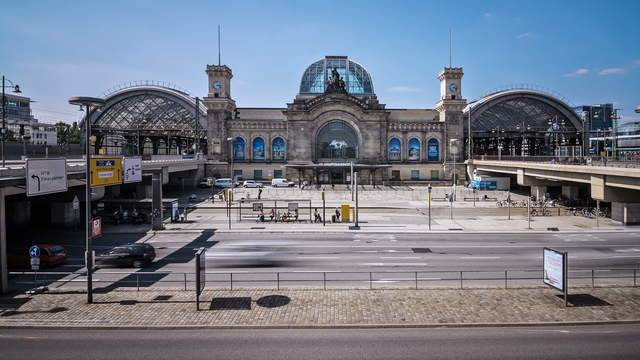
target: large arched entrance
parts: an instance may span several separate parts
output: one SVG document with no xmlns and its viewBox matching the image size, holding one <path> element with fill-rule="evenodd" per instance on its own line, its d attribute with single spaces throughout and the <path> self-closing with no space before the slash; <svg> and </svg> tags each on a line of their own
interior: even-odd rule
<svg viewBox="0 0 640 360">
<path fill-rule="evenodd" d="M 346 122 L 341 120 L 332 120 L 322 126 L 316 137 L 316 158 L 318 162 L 335 164 L 352 162 L 357 160 L 358 154 L 358 137 L 354 128 Z M 319 172 L 320 183 L 343 183 L 347 181 L 349 175 L 346 167 L 337 167 L 329 166 Z"/>
<path fill-rule="evenodd" d="M 474 155 L 497 156 L 501 157 L 548 156 L 583 156 L 585 137 L 581 120 L 569 106 L 561 100 L 543 92 L 525 89 L 512 89 L 491 94 L 469 105 L 465 110 L 465 138 L 468 147 L 468 116 L 471 115 L 472 151 Z"/>
</svg>

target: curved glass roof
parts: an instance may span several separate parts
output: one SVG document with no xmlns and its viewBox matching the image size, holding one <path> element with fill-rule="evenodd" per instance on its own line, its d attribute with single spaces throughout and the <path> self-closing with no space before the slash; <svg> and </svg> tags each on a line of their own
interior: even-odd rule
<svg viewBox="0 0 640 360">
<path fill-rule="evenodd" d="M 331 71 L 336 68 L 341 78 L 344 82 L 348 93 L 354 95 L 374 95 L 373 85 L 370 74 L 363 66 L 349 59 L 345 56 L 328 56 L 323 59 L 313 63 L 305 71 L 301 80 L 299 93 L 303 95 L 308 94 L 321 94 L 325 92 L 325 85 L 331 76 Z"/>
<path fill-rule="evenodd" d="M 202 136 L 205 130 L 195 117 L 195 106 L 191 110 L 169 96 L 160 93 L 146 92 L 123 98 L 105 109 L 93 123 L 91 130 L 105 132 L 134 132 L 149 133 L 161 135 L 166 134 L 191 137 Z"/>
</svg>

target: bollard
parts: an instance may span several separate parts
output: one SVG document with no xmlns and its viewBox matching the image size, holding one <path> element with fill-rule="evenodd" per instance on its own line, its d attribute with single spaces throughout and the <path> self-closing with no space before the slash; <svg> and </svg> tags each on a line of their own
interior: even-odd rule
<svg viewBox="0 0 640 360">
<path fill-rule="evenodd" d="M 415 274 L 415 289 L 418 290 L 418 276 L 416 271 Z"/>
<path fill-rule="evenodd" d="M 280 285 L 279 272 L 277 272 L 277 290 L 280 290 Z"/>
<path fill-rule="evenodd" d="M 369 279 L 370 291 L 372 288 L 372 274 L 370 271 L 369 276 L 370 274 Z"/>
<path fill-rule="evenodd" d="M 183 273 L 184 277 L 184 291 L 187 291 L 187 274 L 185 273 Z"/>
<path fill-rule="evenodd" d="M 140 274 L 136 273 L 136 277 L 137 291 L 139 291 L 139 275 Z"/>
<path fill-rule="evenodd" d="M 508 274 L 507 276 L 508 270 L 505 270 L 504 275 L 504 285 L 506 290 L 508 286 L 507 282 L 508 280 Z"/>
<path fill-rule="evenodd" d="M 323 287 L 325 291 L 326 289 L 326 272 L 323 272 Z"/>
<path fill-rule="evenodd" d="M 464 272 L 460 271 L 460 289 L 463 289 L 463 273 Z"/>
<path fill-rule="evenodd" d="M 232 292 L 233 288 L 233 273 L 230 273 L 230 289 Z"/>
</svg>

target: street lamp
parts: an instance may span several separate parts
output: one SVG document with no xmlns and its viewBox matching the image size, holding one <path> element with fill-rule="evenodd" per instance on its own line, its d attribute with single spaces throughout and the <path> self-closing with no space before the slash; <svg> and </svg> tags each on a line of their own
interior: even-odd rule
<svg viewBox="0 0 640 360">
<path fill-rule="evenodd" d="M 1 145 L 2 151 L 2 168 L 7 167 L 5 166 L 6 158 L 5 153 L 6 131 L 7 133 L 6 124 L 6 107 L 5 86 L 6 88 L 5 82 L 9 82 L 13 88 L 13 93 L 21 93 L 20 86 L 8 79 L 7 80 L 3 74 L 2 79 L 2 122 L 1 141 L 2 147 Z"/>
<path fill-rule="evenodd" d="M 226 139 L 229 143 L 229 147 L 230 167 L 230 177 L 232 181 L 232 183 L 233 185 L 235 181 L 233 173 L 233 161 L 234 157 L 233 150 L 233 138 L 231 137 L 229 137 Z"/>
<path fill-rule="evenodd" d="M 456 162 L 457 152 L 457 147 L 456 143 L 460 140 L 458 139 L 453 138 L 449 140 L 450 142 L 450 148 L 452 152 L 453 158 L 453 174 L 452 179 L 453 177 L 452 192 L 452 196 L 450 200 L 450 209 L 451 207 L 450 216 L 452 220 L 453 218 L 453 202 L 456 198 L 456 194 L 457 172 Z"/>
<path fill-rule="evenodd" d="M 86 251 L 87 283 L 87 303 L 93 303 L 92 274 L 93 266 L 92 239 L 90 230 L 91 216 L 91 185 L 90 170 L 91 146 L 90 142 L 91 134 L 91 129 L 90 116 L 92 112 L 100 108 L 105 104 L 105 100 L 101 98 L 87 97 L 71 97 L 68 102 L 72 105 L 84 106 L 86 111 L 84 120 L 85 124 L 85 150 L 86 154 L 85 171 L 86 186 L 85 188 L 86 214 L 85 218 L 86 238 Z"/>
</svg>

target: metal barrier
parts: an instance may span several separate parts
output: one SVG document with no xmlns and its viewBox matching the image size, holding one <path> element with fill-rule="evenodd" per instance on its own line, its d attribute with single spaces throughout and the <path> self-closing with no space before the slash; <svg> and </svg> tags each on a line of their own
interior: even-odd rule
<svg viewBox="0 0 640 360">
<path fill-rule="evenodd" d="M 240 284 L 264 285 L 280 290 L 284 285 L 308 284 L 325 290 L 332 284 L 352 284 L 352 286 L 334 288 L 367 289 L 383 288 L 382 284 L 398 283 L 395 287 L 384 286 L 385 289 L 404 289 L 408 288 L 421 289 L 430 288 L 424 284 L 440 283 L 444 286 L 462 289 L 474 286 L 487 286 L 487 282 L 499 283 L 506 289 L 511 285 L 523 284 L 529 282 L 542 286 L 543 273 L 541 269 L 502 269 L 504 270 L 460 271 L 447 270 L 344 272 L 339 271 L 279 272 L 206 272 L 206 282 L 210 284 L 220 284 L 219 288 L 237 289 Z M 108 288 L 134 287 L 138 290 L 151 284 L 165 283 L 176 284 L 186 292 L 191 284 L 195 284 L 195 272 L 94 272 L 94 283 L 111 283 Z M 583 286 L 612 285 L 637 286 L 638 269 L 569 269 L 570 286 Z M 60 284 L 56 287 L 64 287 L 70 283 L 85 282 L 86 272 L 9 272 L 10 276 L 25 276 L 32 279 L 10 279 L 15 285 L 32 285 L 36 286 Z M 107 280 L 99 278 L 105 275 L 114 275 L 125 276 L 124 279 Z M 60 275 L 73 278 L 51 279 Z M 604 283 L 603 280 L 614 280 L 614 283 Z M 621 278 L 628 281 L 618 282 Z M 245 288 L 254 288 L 257 286 L 249 286 Z"/>
</svg>

